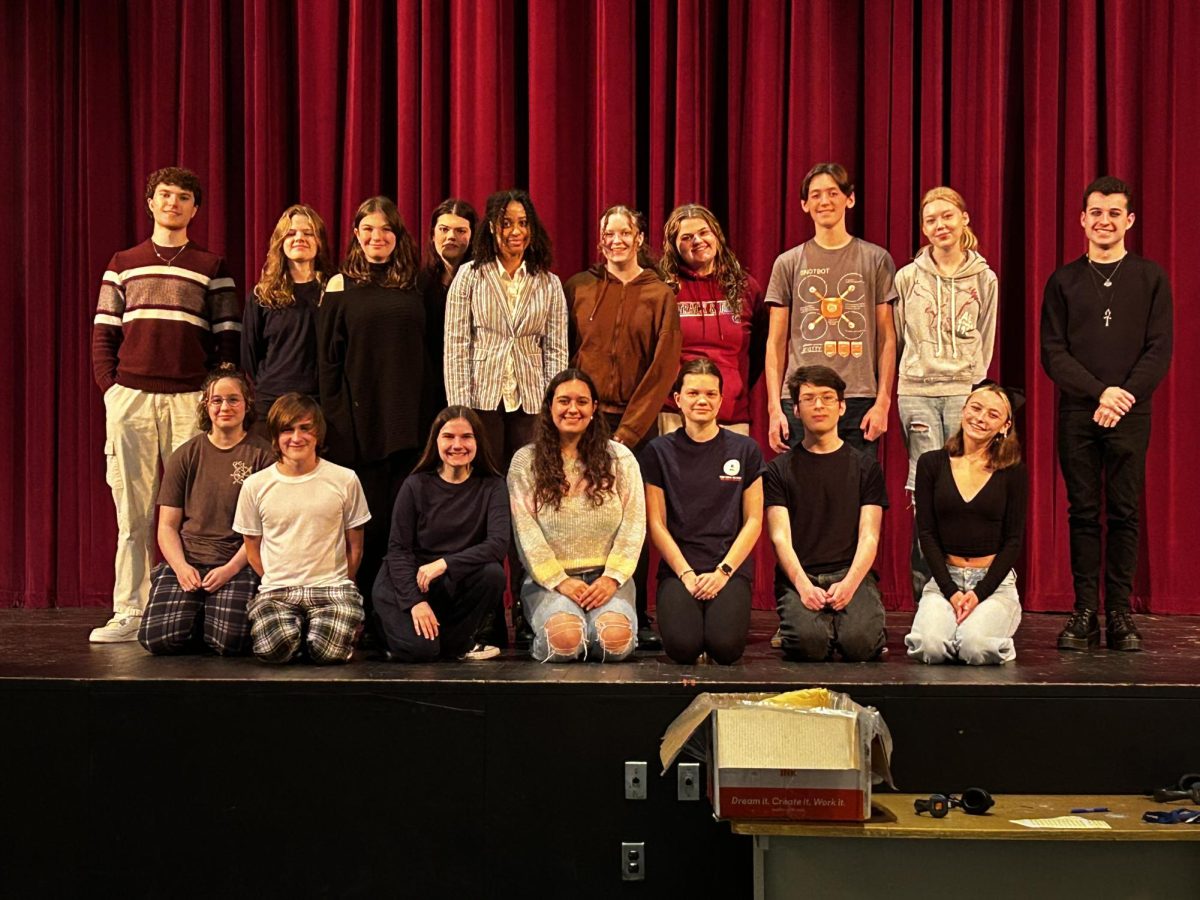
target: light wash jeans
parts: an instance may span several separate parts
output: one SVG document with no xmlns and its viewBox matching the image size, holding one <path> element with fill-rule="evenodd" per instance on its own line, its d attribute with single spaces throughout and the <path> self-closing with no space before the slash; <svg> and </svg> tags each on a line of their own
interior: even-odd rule
<svg viewBox="0 0 1200 900">
<path fill-rule="evenodd" d="M 926 663 L 936 664 L 958 659 L 970 665 L 998 664 L 1011 661 L 1017 656 L 1012 638 L 1021 620 L 1021 609 L 1017 592 L 1015 571 L 1010 571 L 995 591 L 986 599 L 960 624 L 956 624 L 954 609 L 941 592 L 935 579 L 930 579 L 925 588 L 910 632 L 905 638 L 908 655 Z M 986 574 L 986 569 L 948 566 L 952 581 L 964 592 L 975 588 Z"/>
<path fill-rule="evenodd" d="M 525 612 L 534 634 L 531 652 L 533 659 L 545 662 L 569 662 L 590 657 L 602 662 L 616 662 L 626 658 L 636 649 L 638 621 L 635 609 L 635 589 L 632 577 L 619 586 L 609 601 L 600 607 L 585 611 L 572 600 L 555 590 L 547 590 L 527 577 L 522 587 L 521 597 Z M 579 619 L 584 632 L 584 638 L 576 653 L 569 655 L 556 653 L 551 650 L 547 633 L 547 621 L 561 612 Z M 620 652 L 606 651 L 601 636 L 604 627 L 599 618 L 608 613 L 616 613 L 628 619 L 632 632 L 628 647 Z M 571 575 L 589 584 L 604 573 L 598 569 Z"/>
<path fill-rule="evenodd" d="M 897 399 L 897 409 L 909 455 L 909 467 L 905 489 L 910 492 L 914 491 L 917 460 L 923 452 L 941 449 L 949 438 L 955 434 L 960 427 L 963 409 L 967 395 L 959 395 L 935 397 L 900 395 Z"/>
</svg>

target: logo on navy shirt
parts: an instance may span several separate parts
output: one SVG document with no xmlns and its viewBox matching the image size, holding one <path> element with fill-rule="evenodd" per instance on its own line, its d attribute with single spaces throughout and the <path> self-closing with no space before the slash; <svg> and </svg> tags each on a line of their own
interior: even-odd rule
<svg viewBox="0 0 1200 900">
<path fill-rule="evenodd" d="M 723 475 L 719 478 L 723 481 L 740 481 L 741 464 L 739 459 L 731 458 L 726 461 L 722 467 Z"/>
</svg>

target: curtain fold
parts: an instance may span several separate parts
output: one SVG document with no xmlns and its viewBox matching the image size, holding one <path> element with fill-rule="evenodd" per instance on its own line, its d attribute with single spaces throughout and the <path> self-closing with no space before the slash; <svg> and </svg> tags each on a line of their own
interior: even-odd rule
<svg viewBox="0 0 1200 900">
<path fill-rule="evenodd" d="M 1200 34 L 1200 6 L 1161 0 L 1001 0 L 976 5 L 937 0 L 405 0 L 305 0 L 117 0 L 105 4 L 26 1 L 0 10 L 10 128 L 0 134 L 0 185 L 7 209 L 0 230 L 17 278 L 0 341 L 0 374 L 12 420 L 0 444 L 0 603 L 36 607 L 108 604 L 115 525 L 104 473 L 102 404 L 91 374 L 89 329 L 100 279 L 110 255 L 150 232 L 141 192 L 150 170 L 179 163 L 198 170 L 206 191 L 189 236 L 225 256 L 243 294 L 256 279 L 271 228 L 285 205 L 304 200 L 325 216 L 336 256 L 345 251 L 353 209 L 369 194 L 391 193 L 420 246 L 431 207 L 446 195 L 462 196 L 481 209 L 488 193 L 524 181 L 555 240 L 555 271 L 564 279 L 595 261 L 597 215 L 612 202 L 632 203 L 647 212 L 654 246 L 669 210 L 686 201 L 712 206 L 742 262 L 765 285 L 776 255 L 813 234 L 798 193 L 803 174 L 818 160 L 846 162 L 859 188 L 850 231 L 889 249 L 899 268 L 921 245 L 917 204 L 925 189 L 946 182 L 965 195 L 983 252 L 1001 279 L 998 344 L 991 375 L 1027 391 L 1020 426 L 1030 471 L 1031 506 L 1020 584 L 1027 609 L 1064 610 L 1071 604 L 1065 495 L 1055 451 L 1055 390 L 1040 368 L 1038 324 L 1043 285 L 1052 270 L 1085 250 L 1077 214 L 1083 185 L 1104 171 L 1123 176 L 1136 190 L 1131 247 L 1167 268 L 1176 297 L 1176 356 L 1156 397 L 1135 605 L 1151 612 L 1200 614 L 1187 569 L 1200 486 L 1187 457 L 1196 430 L 1181 391 L 1200 374 L 1194 353 L 1200 317 L 1191 301 L 1200 285 L 1188 214 L 1200 194 L 1200 172 L 1189 157 L 1200 137 L 1198 76 L 1188 60 Z M 912 608 L 907 569 L 912 523 L 902 490 L 906 454 L 895 414 L 882 453 L 891 501 L 877 566 L 889 608 Z M 757 565 L 756 605 L 770 607 L 772 560 L 764 539 Z M 755 434 L 765 433 L 765 390 L 757 388 Z"/>
</svg>

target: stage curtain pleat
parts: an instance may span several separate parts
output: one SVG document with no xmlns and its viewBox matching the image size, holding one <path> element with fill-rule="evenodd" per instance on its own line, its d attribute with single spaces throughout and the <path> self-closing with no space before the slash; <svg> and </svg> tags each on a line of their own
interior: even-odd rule
<svg viewBox="0 0 1200 900">
<path fill-rule="evenodd" d="M 1156 396 L 1135 607 L 1157 613 L 1200 613 L 1185 562 L 1193 552 L 1200 483 L 1187 460 L 1196 429 L 1183 392 L 1200 374 L 1194 353 L 1200 319 L 1191 301 L 1200 287 L 1190 210 L 1200 193 L 1196 72 L 1189 59 L 1200 34 L 1200 6 L 1168 0 L 1009 0 L 971 4 L 937 0 L 344 0 L 115 0 L 103 3 L 25 1 L 0 9 L 7 126 L 0 134 L 5 213 L 0 228 L 13 282 L 0 339 L 0 371 L 10 418 L 0 445 L 0 602 L 29 608 L 108 604 L 115 522 L 104 476 L 102 407 L 89 362 L 91 321 L 101 276 L 112 252 L 142 240 L 150 230 L 141 195 L 148 171 L 178 163 L 199 171 L 206 193 L 190 237 L 226 256 L 243 295 L 256 280 L 271 229 L 286 204 L 307 201 L 325 216 L 336 256 L 344 253 L 357 203 L 376 192 L 393 195 L 419 246 L 425 245 L 428 210 L 443 197 L 458 194 L 481 208 L 488 192 L 513 185 L 529 187 L 554 241 L 555 270 L 564 280 L 596 261 L 598 214 L 614 202 L 645 210 L 656 247 L 666 215 L 679 202 L 705 202 L 721 216 L 734 251 L 765 287 L 775 255 L 813 233 L 798 194 L 802 175 L 816 161 L 835 159 L 848 163 L 859 188 L 849 227 L 906 263 L 921 244 L 916 204 L 925 188 L 949 182 L 966 196 L 982 251 L 1000 276 L 999 330 L 992 375 L 1027 392 L 1019 423 L 1030 470 L 1031 504 L 1020 585 L 1028 610 L 1065 610 L 1071 603 L 1065 494 L 1056 461 L 1055 390 L 1040 368 L 1038 322 L 1043 284 L 1053 269 L 1084 250 L 1078 215 L 1081 187 L 1102 171 L 1122 175 L 1137 189 L 1131 246 L 1167 268 L 1176 297 L 1176 356 Z M 903 489 L 906 454 L 894 412 L 882 454 L 891 502 L 877 566 L 889 608 L 912 608 L 907 569 L 913 520 Z M 757 564 L 756 606 L 771 606 L 772 560 L 764 538 Z M 754 434 L 765 438 L 765 391 L 758 385 Z"/>
</svg>

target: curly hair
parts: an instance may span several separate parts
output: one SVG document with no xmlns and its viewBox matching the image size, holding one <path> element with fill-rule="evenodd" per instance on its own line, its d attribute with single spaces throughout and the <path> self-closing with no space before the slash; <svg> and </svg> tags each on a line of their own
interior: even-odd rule
<svg viewBox="0 0 1200 900">
<path fill-rule="evenodd" d="M 580 369 L 569 368 L 557 374 L 548 385 L 535 427 L 533 468 L 535 509 L 547 504 L 557 509 L 571 488 L 563 467 L 560 435 L 553 421 L 551 409 L 556 389 L 565 382 L 580 381 L 588 387 L 594 404 L 594 414 L 578 444 L 579 459 L 582 464 L 586 495 L 592 506 L 599 507 L 614 493 L 616 478 L 613 459 L 609 446 L 609 426 L 598 405 L 598 392 L 592 378 Z"/>
<path fill-rule="evenodd" d="M 683 221 L 689 218 L 699 218 L 705 222 L 718 241 L 718 251 L 713 263 L 713 273 L 735 316 L 740 317 L 744 311 L 743 300 L 747 292 L 748 276 L 734 253 L 729 247 L 719 221 L 711 211 L 699 204 L 687 204 L 674 209 L 664 225 L 662 258 L 659 265 L 665 282 L 677 291 L 679 290 L 679 271 L 685 267 L 678 249 L 678 237 Z"/>
<path fill-rule="evenodd" d="M 178 187 L 191 192 L 197 209 L 202 205 L 202 186 L 198 175 L 190 169 L 178 167 L 166 167 L 155 170 L 148 176 L 144 191 L 144 198 L 148 201 L 152 199 L 159 185 L 164 184 Z M 147 208 L 147 215 L 153 215 Z"/>
<path fill-rule="evenodd" d="M 201 386 L 201 396 L 198 403 L 197 425 L 202 432 L 211 433 L 213 425 L 208 406 L 211 393 L 216 384 L 223 379 L 231 379 L 238 383 L 245 402 L 245 413 L 242 426 L 247 432 L 256 419 L 255 393 L 250 379 L 232 363 L 227 362 L 221 364 L 209 372 Z"/>
<path fill-rule="evenodd" d="M 494 193 L 488 197 L 485 212 L 485 227 L 479 227 L 473 242 L 473 254 L 477 267 L 499 257 L 498 246 L 500 230 L 508 205 L 513 202 L 520 204 L 525 211 L 529 234 L 529 242 L 523 258 L 530 276 L 550 271 L 552 259 L 551 241 L 538 216 L 528 191 L 514 188 Z"/>
<path fill-rule="evenodd" d="M 299 203 L 290 206 L 283 212 L 272 233 L 260 277 L 252 292 L 258 303 L 267 309 L 282 309 L 295 304 L 294 284 L 283 248 L 283 243 L 291 229 L 291 218 L 297 215 L 307 217 L 312 224 L 317 244 L 317 251 L 313 266 L 318 283 L 323 286 L 334 269 L 330 255 L 325 223 L 312 207 Z"/>
<path fill-rule="evenodd" d="M 410 289 L 414 287 L 418 270 L 418 250 L 393 201 L 385 196 L 376 196 L 362 202 L 356 212 L 345 258 L 340 271 L 344 276 L 359 285 L 372 284 L 388 288 Z M 376 271 L 368 259 L 357 237 L 357 229 L 364 218 L 375 213 L 382 214 L 395 235 L 396 245 L 390 259 L 382 273 Z"/>
</svg>

